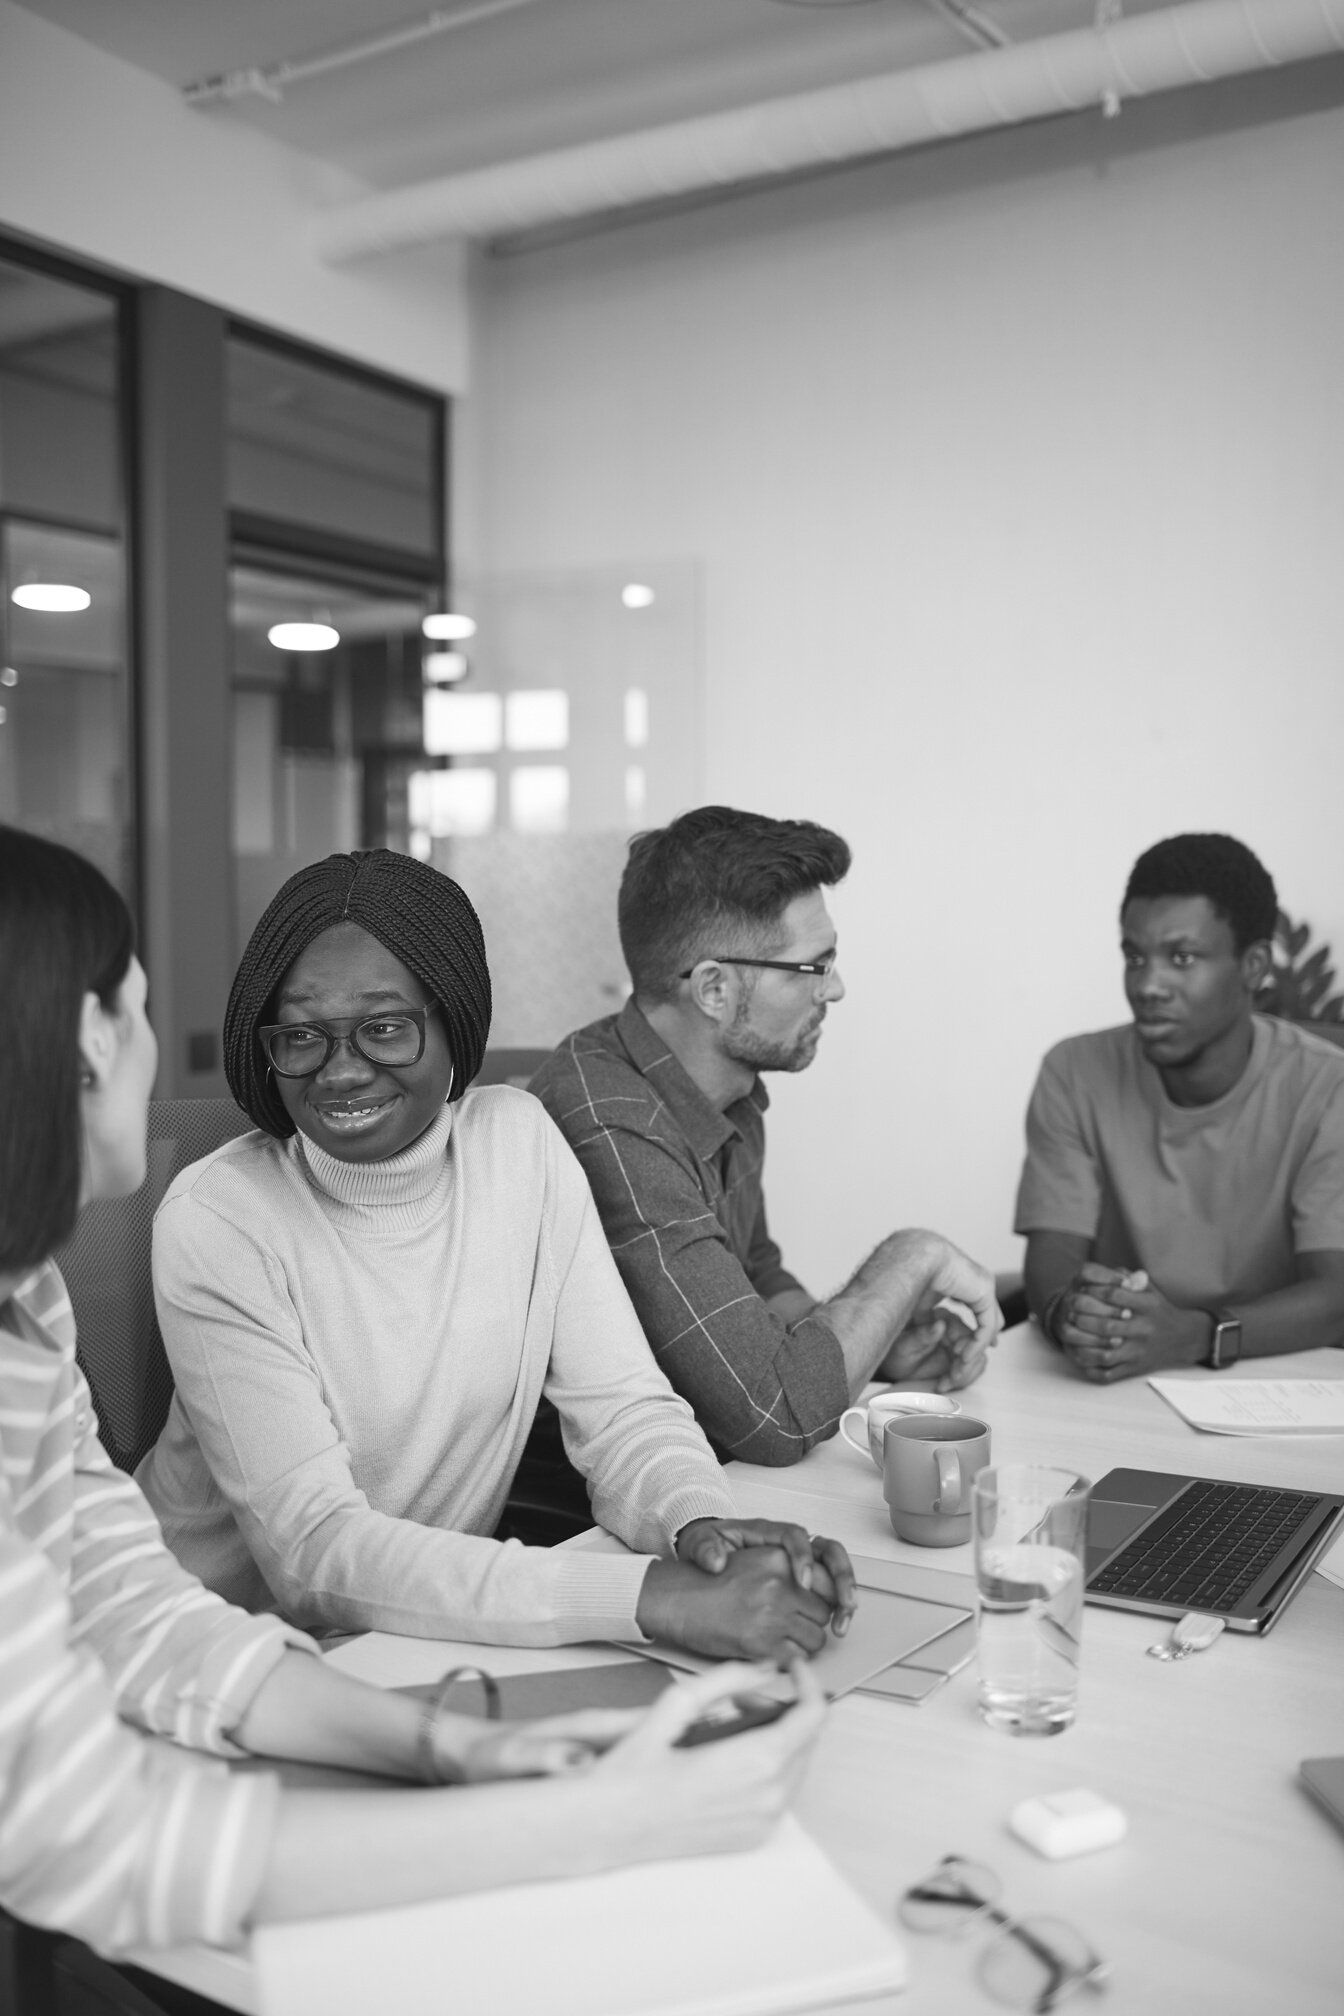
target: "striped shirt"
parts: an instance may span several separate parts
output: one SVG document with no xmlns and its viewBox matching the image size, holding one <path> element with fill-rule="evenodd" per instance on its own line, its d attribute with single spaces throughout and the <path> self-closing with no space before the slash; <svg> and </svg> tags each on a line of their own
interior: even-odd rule
<svg viewBox="0 0 1344 2016">
<path fill-rule="evenodd" d="M 271 1619 L 253 1619 L 210 1594 L 174 1561 L 137 1486 L 112 1466 L 100 1443 L 87 1385 L 75 1362 L 75 1324 L 58 1267 L 47 1261 L 0 1306 L 0 1901 L 22 1919 L 76 1934 L 104 1953 L 195 1939 L 227 1944 L 239 1938 L 260 1884 L 276 1814 L 279 1782 L 270 1774 L 231 1774 L 225 1766 L 146 1739 L 145 1731 L 224 1758 L 243 1754 L 229 1736 L 289 1642 L 312 1649 L 310 1642 Z"/>
<path fill-rule="evenodd" d="M 722 1113 L 710 1103 L 632 1001 L 620 1012 L 567 1036 L 542 1067 L 531 1086 L 565 1135 L 587 1174 L 604 1230 L 657 1362 L 720 1451 L 757 1465 L 790 1465 L 834 1431 L 850 1398 L 841 1347 L 829 1326 L 815 1314 L 787 1324 L 765 1299 L 798 1286 L 767 1229 L 762 1183 L 766 1091 L 758 1078 L 749 1094 Z"/>
</svg>

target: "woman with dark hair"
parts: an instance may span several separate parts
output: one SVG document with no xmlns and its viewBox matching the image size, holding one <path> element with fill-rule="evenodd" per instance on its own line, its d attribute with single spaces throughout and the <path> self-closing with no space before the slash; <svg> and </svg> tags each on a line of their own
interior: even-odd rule
<svg viewBox="0 0 1344 2016">
<path fill-rule="evenodd" d="M 490 985 L 479 921 L 452 880 L 410 857 L 383 851 L 330 857 L 290 878 L 253 931 L 230 995 L 224 1029 L 228 1083 L 259 1129 L 182 1172 L 155 1222 L 154 1286 L 177 1393 L 163 1434 L 139 1474 L 171 1547 L 211 1587 L 252 1609 L 275 1608 L 304 1625 L 529 1644 L 658 1636 L 707 1652 L 782 1657 L 819 1648 L 834 1606 L 842 1628 L 851 1602 L 844 1551 L 792 1527 L 738 1520 L 705 1436 L 655 1364 L 613 1263 L 582 1170 L 537 1101 L 507 1086 L 466 1091 L 481 1062 L 490 1020 Z M 569 1552 L 492 1539 L 542 1393 L 556 1404 L 570 1456 L 588 1480 L 595 1518 L 634 1552 Z"/>
<path fill-rule="evenodd" d="M 206 1591 L 170 1554 L 136 1484 L 113 1469 L 100 1444 L 87 1386 L 76 1365 L 71 1305 L 51 1254 L 88 1200 L 127 1195 L 145 1179 L 147 1105 L 158 1059 L 126 907 L 97 870 L 64 848 L 0 826 L 0 1395 L 0 1902 L 23 1918 L 79 1935 L 105 1952 L 190 1939 L 230 1942 L 252 1920 L 361 1909 L 656 1857 L 743 1846 L 763 1833 L 786 1799 L 817 1726 L 816 1696 L 770 1729 L 704 1750 L 671 1748 L 690 1719 L 745 1677 L 741 1667 L 668 1694 L 643 1718 L 585 1715 L 529 1725 L 486 1724 L 356 1683 L 323 1665 L 311 1640 L 273 1615 L 252 1616 Z M 450 1791 L 282 1792 L 274 1775 L 231 1773 L 187 1751 L 300 1759 L 458 1788 Z M 464 1781 L 563 1774 L 559 1782 L 470 1787 Z"/>
</svg>

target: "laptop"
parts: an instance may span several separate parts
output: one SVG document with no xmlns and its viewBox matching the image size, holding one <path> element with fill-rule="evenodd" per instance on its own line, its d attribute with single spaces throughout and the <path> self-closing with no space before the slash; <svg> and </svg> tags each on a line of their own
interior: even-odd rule
<svg viewBox="0 0 1344 2016">
<path fill-rule="evenodd" d="M 1223 1616 L 1229 1629 L 1262 1634 L 1269 1630 L 1344 1522 L 1344 1496 L 1142 1470 L 1115 1469 L 1094 1484 L 1089 1507 L 1085 1585 L 1086 1599 L 1100 1605 L 1174 1617 L 1193 1611 Z"/>
</svg>

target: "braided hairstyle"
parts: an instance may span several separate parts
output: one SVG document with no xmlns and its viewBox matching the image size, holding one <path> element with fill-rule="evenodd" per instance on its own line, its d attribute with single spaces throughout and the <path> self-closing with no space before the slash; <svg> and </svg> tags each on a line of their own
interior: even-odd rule
<svg viewBox="0 0 1344 2016">
<path fill-rule="evenodd" d="M 455 1066 L 451 1099 L 459 1099 L 481 1066 L 491 1019 L 491 986 L 481 925 L 469 898 L 454 880 L 412 857 L 381 848 L 352 854 L 334 854 L 293 874 L 278 892 L 253 930 L 230 991 L 223 1032 L 225 1074 L 233 1097 L 261 1129 L 279 1139 L 296 1131 L 280 1099 L 255 1032 L 271 1018 L 273 999 L 294 961 L 325 931 L 345 921 L 359 926 L 401 961 L 439 1004 Z"/>
</svg>

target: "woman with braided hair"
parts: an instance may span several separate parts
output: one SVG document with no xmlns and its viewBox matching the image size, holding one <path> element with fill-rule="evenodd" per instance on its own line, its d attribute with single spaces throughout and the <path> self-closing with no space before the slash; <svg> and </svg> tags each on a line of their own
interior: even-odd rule
<svg viewBox="0 0 1344 2016">
<path fill-rule="evenodd" d="M 490 984 L 479 920 L 462 889 L 412 857 L 379 851 L 329 857 L 290 878 L 256 926 L 232 988 L 223 1029 L 228 1083 L 258 1129 L 183 1172 L 169 1190 L 154 1227 L 155 1296 L 177 1390 L 166 1428 L 138 1475 L 177 1556 L 213 1589 L 252 1610 L 274 1609 L 309 1628 L 364 1629 L 531 1645 L 655 1636 L 711 1653 L 785 1658 L 818 1650 L 832 1616 L 842 1630 L 853 1602 L 844 1550 L 790 1527 L 738 1519 L 704 1435 L 656 1366 L 617 1274 L 580 1167 L 537 1100 L 506 1086 L 467 1090 L 482 1060 L 490 1019 Z M 587 1478 L 595 1517 L 633 1552 L 571 1553 L 492 1539 L 542 1393 L 556 1404 L 570 1456 Z"/>
<path fill-rule="evenodd" d="M 797 1780 L 821 1718 L 817 1689 L 801 1674 L 802 1705 L 773 1726 L 709 1748 L 674 1748 L 689 1721 L 750 1675 L 738 1666 L 671 1690 L 642 1717 L 607 1712 L 504 1725 L 453 1714 L 333 1672 L 309 1637 L 271 1615 L 253 1617 L 208 1593 L 172 1557 L 136 1484 L 113 1468 L 99 1441 L 89 1390 L 76 1362 L 73 1310 L 53 1254 L 87 1202 L 130 1195 L 146 1177 L 146 1113 L 158 1056 L 126 905 L 94 867 L 66 848 L 0 825 L 0 1370 L 0 1903 L 28 1922 L 77 1935 L 105 1954 L 196 1939 L 233 1944 L 252 1922 L 366 1909 L 662 1857 L 742 1848 L 766 1834 Z M 220 1759 L 251 1755 L 317 1762 L 448 1789 L 284 1790 L 272 1773 L 226 1771 Z M 159 2006 L 127 1992 L 86 1956 L 112 2008 Z"/>
</svg>

